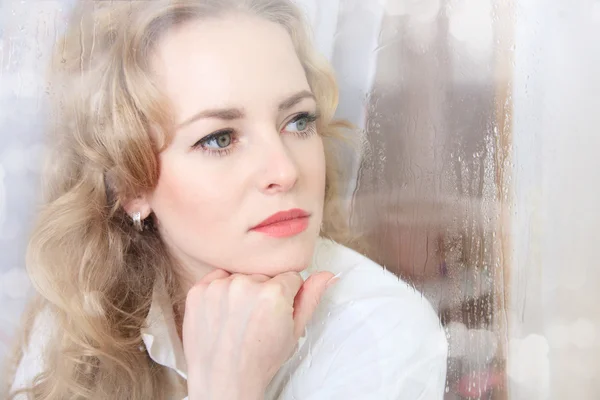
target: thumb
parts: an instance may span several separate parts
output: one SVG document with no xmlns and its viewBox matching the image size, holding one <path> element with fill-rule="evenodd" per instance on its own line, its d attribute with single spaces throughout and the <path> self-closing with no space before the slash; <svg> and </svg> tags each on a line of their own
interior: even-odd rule
<svg viewBox="0 0 600 400">
<path fill-rule="evenodd" d="M 295 337 L 298 338 L 302 336 L 306 327 L 317 307 L 324 293 L 328 286 L 328 282 L 335 276 L 330 272 L 320 272 L 310 276 L 303 284 L 294 298 L 294 309 L 293 316 L 295 327 Z"/>
</svg>

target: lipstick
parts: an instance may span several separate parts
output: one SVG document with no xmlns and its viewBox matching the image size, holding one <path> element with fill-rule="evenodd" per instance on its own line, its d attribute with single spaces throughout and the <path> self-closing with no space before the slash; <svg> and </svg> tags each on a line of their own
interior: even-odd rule
<svg viewBox="0 0 600 400">
<path fill-rule="evenodd" d="M 269 236 L 278 238 L 289 237 L 296 235 L 307 229 L 309 222 L 310 214 L 302 209 L 290 209 L 292 210 L 278 212 L 272 215 L 251 229 L 251 231 L 259 232 Z"/>
</svg>

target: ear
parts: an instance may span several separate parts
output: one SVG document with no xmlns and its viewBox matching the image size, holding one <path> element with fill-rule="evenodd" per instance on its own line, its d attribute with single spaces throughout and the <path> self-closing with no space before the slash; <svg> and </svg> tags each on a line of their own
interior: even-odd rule
<svg viewBox="0 0 600 400">
<path fill-rule="evenodd" d="M 152 211 L 150 204 L 146 196 L 140 196 L 125 202 L 123 207 L 128 215 L 132 217 L 135 212 L 140 212 L 141 216 L 141 220 L 145 219 L 149 216 Z"/>
</svg>

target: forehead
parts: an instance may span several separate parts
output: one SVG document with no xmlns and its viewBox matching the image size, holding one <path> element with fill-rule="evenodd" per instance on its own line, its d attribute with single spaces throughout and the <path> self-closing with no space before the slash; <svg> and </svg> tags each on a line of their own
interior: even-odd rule
<svg viewBox="0 0 600 400">
<path fill-rule="evenodd" d="M 291 39 L 285 28 L 275 23 L 259 18 L 240 14 L 189 22 L 168 32 L 157 44 L 153 65 L 157 73 L 159 81 L 180 117 L 196 112 L 203 107 L 234 106 L 248 108 L 261 105 L 270 106 L 280 102 L 283 98 L 303 89 L 310 89 L 302 66 L 297 56 Z"/>
</svg>

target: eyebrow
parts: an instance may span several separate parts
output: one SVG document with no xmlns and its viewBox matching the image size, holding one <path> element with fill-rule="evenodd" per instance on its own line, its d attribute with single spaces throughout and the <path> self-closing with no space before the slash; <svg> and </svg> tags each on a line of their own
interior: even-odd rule
<svg viewBox="0 0 600 400">
<path fill-rule="evenodd" d="M 201 119 L 215 118 L 228 121 L 245 118 L 245 113 L 243 109 L 233 108 L 225 108 L 223 109 L 211 109 L 198 112 L 178 125 L 179 128 L 189 125 Z M 291 108 L 307 97 L 316 101 L 316 97 L 309 91 L 305 90 L 297 93 L 282 101 L 278 107 L 278 111 L 285 111 Z"/>
</svg>

